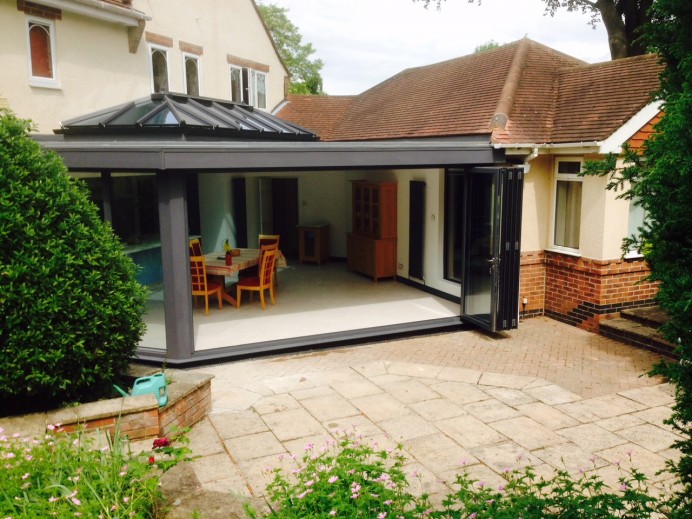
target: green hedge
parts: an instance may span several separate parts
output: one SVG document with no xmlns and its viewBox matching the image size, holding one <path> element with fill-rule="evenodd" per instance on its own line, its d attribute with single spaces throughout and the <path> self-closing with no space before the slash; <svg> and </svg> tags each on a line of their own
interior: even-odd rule
<svg viewBox="0 0 692 519">
<path fill-rule="evenodd" d="M 0 110 L 0 342 L 0 413 L 9 414 L 68 402 L 89 400 L 110 394 L 112 383 L 126 367 L 144 331 L 143 315 L 147 290 L 135 281 L 136 267 L 123 252 L 122 246 L 108 225 L 102 221 L 83 184 L 69 176 L 66 168 L 57 154 L 44 152 L 29 135 L 31 123 Z"/>
</svg>

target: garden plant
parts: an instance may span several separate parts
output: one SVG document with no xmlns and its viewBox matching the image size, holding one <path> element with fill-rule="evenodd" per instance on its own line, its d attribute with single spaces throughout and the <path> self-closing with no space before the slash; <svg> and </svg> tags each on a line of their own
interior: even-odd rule
<svg viewBox="0 0 692 519">
<path fill-rule="evenodd" d="M 162 498 L 160 488 L 160 475 L 180 462 L 190 460 L 190 450 L 187 446 L 188 440 L 185 430 L 173 438 L 156 438 L 150 450 L 133 453 L 127 440 L 116 432 L 112 439 L 104 432 L 82 432 L 68 434 L 60 431 L 60 426 L 49 426 L 49 434 L 38 438 L 23 436 L 0 429 L 0 462 L 2 469 L 0 480 L 0 517 L 15 519 L 57 518 L 75 517 L 113 519 L 118 518 L 163 518 Z"/>
<path fill-rule="evenodd" d="M 0 387 L 0 415 L 9 415 L 112 395 L 112 384 L 126 368 L 144 331 L 143 314 L 147 290 L 136 282 L 136 266 L 123 252 L 123 247 L 108 224 L 104 223 L 82 182 L 69 176 L 65 166 L 57 155 L 45 151 L 30 137 L 31 123 L 16 117 L 7 111 L 0 110 L 0 277 Z"/>
<path fill-rule="evenodd" d="M 267 486 L 267 509 L 261 513 L 247 505 L 246 512 L 252 519 L 267 518 L 297 519 L 338 517 L 353 518 L 456 518 L 533 519 L 548 517 L 573 518 L 604 518 L 622 517 L 633 518 L 666 517 L 671 512 L 665 501 L 650 494 L 646 476 L 635 469 L 623 471 L 617 488 L 610 488 L 596 475 L 587 471 L 574 476 L 563 470 L 548 478 L 538 477 L 531 467 L 504 472 L 505 484 L 496 487 L 475 479 L 462 466 L 452 486 L 458 488 L 447 495 L 439 506 L 434 506 L 427 494 L 416 496 L 409 491 L 409 478 L 418 477 L 407 468 L 407 460 L 402 447 L 386 450 L 378 449 L 369 441 L 344 434 L 336 441 L 331 441 L 318 448 L 310 443 L 301 459 L 282 456 L 280 467 L 267 470 L 272 480 Z"/>
</svg>

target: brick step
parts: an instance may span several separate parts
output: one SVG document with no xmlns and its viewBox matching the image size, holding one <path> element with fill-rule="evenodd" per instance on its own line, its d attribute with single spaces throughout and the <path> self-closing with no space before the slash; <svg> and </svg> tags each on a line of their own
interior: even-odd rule
<svg viewBox="0 0 692 519">
<path fill-rule="evenodd" d="M 673 358 L 678 358 L 674 351 L 675 346 L 664 339 L 656 327 L 650 326 L 626 317 L 613 319 L 600 322 L 600 334 L 606 337 L 667 356 Z"/>
<path fill-rule="evenodd" d="M 621 317 L 627 319 L 634 321 L 646 326 L 657 328 L 666 323 L 669 319 L 665 312 L 661 310 L 659 306 L 652 306 L 648 307 L 643 307 L 627 309 L 621 311 Z"/>
</svg>

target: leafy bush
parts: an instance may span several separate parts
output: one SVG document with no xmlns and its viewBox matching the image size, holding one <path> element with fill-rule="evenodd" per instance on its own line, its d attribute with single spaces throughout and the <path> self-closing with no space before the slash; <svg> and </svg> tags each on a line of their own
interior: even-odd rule
<svg viewBox="0 0 692 519">
<path fill-rule="evenodd" d="M 268 503 L 270 511 L 262 517 L 294 518 L 355 517 L 385 517 L 420 518 L 431 508 L 425 496 L 417 498 L 406 491 L 408 484 L 403 467 L 405 460 L 400 448 L 393 451 L 375 451 L 371 446 L 344 435 L 339 442 L 333 441 L 317 451 L 311 443 L 306 448 L 306 453 L 296 468 L 287 473 L 282 467 L 271 471 L 275 479 L 266 487 L 270 498 Z M 246 510 L 252 519 L 261 517 L 252 507 L 246 506 Z"/>
<path fill-rule="evenodd" d="M 558 517 L 573 518 L 609 518 L 613 517 L 644 518 L 667 515 L 670 511 L 665 502 L 649 495 L 646 485 L 646 477 L 635 469 L 620 478 L 620 488 L 612 492 L 596 475 L 583 473 L 575 479 L 563 470 L 550 479 L 538 478 L 531 467 L 505 473 L 506 485 L 495 488 L 474 479 L 464 472 L 456 477 L 457 490 L 446 496 L 439 510 L 432 509 L 428 495 L 414 496 L 407 492 L 408 484 L 404 470 L 405 458 L 400 447 L 391 451 L 375 451 L 373 447 L 344 435 L 339 442 L 331 442 L 317 452 L 313 445 L 308 445 L 301 461 L 297 461 L 297 468 L 282 467 L 271 470 L 274 479 L 267 485 L 268 509 L 262 516 L 250 506 L 245 507 L 250 518 L 266 517 L 303 519 L 332 517 L 397 518 L 488 518 L 501 519 Z"/>
<path fill-rule="evenodd" d="M 126 367 L 144 331 L 142 316 L 146 299 L 145 289 L 135 281 L 136 266 L 123 253 L 123 248 L 108 225 L 102 222 L 82 183 L 68 176 L 66 168 L 57 155 L 45 152 L 29 137 L 30 123 L 0 110 L 0 291 L 0 350 L 3 360 L 0 364 L 0 413 L 9 414 L 76 400 L 83 401 L 111 393 L 111 384 Z"/>
<path fill-rule="evenodd" d="M 162 438 L 155 440 L 152 450 L 134 455 L 129 449 L 129 445 L 116 434 L 112 442 L 105 434 L 101 437 L 83 433 L 65 434 L 56 432 L 56 427 L 49 427 L 54 431 L 42 438 L 20 437 L 17 433 L 9 437 L 0 427 L 0 459 L 3 475 L 0 479 L 0 516 L 15 519 L 47 517 L 120 518 L 124 517 L 149 518 L 157 517 L 162 505 L 162 498 L 159 486 L 160 475 L 180 462 L 190 460 L 190 450 L 186 446 L 188 439 L 183 432 L 174 439 Z M 97 440 L 105 440 L 105 446 L 97 449 Z"/>
</svg>

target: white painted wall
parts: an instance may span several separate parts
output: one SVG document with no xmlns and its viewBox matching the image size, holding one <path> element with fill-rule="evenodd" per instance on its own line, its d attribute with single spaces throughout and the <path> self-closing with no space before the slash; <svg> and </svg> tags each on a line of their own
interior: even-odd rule
<svg viewBox="0 0 692 519">
<path fill-rule="evenodd" d="M 18 10 L 16 0 L 0 0 L 0 19 L 3 27 L 0 33 L 0 96 L 19 117 L 33 119 L 41 133 L 50 133 L 59 126 L 59 122 L 151 94 L 151 78 L 147 43 L 143 35 L 136 53 L 129 53 L 128 30 L 124 25 L 97 20 L 63 11 L 61 20 L 54 21 L 57 52 L 57 88 L 30 87 L 25 14 Z M 202 46 L 204 51 L 200 59 L 201 95 L 230 100 L 230 80 L 226 55 L 230 54 L 268 65 L 270 69 L 267 84 L 267 112 L 283 100 L 284 78 L 287 74 L 272 45 L 251 0 L 194 0 L 134 0 L 133 7 L 152 16 L 144 30 L 173 38 L 173 47 L 168 51 L 169 86 L 172 91 L 184 92 L 182 52 L 179 47 L 180 41 Z"/>
</svg>

